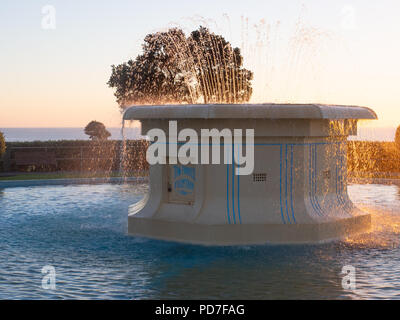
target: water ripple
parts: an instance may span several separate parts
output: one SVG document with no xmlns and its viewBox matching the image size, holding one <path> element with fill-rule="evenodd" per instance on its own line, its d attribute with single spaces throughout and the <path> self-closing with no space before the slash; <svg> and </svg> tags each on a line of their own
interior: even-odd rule
<svg viewBox="0 0 400 320">
<path fill-rule="evenodd" d="M 356 204 L 372 213 L 374 229 L 372 233 L 343 241 L 319 245 L 211 247 L 187 245 L 126 236 L 128 206 L 142 198 L 147 189 L 147 185 L 103 185 L 42 186 L 4 189 L 0 192 L 0 299 L 176 299 L 201 298 L 230 299 L 320 299 L 399 298 L 400 274 L 400 215 L 399 190 L 397 186 L 368 185 L 349 185 L 349 193 Z M 345 291 L 341 285 L 342 278 L 341 271 L 345 264 L 355 265 L 357 272 L 357 288 L 354 292 Z M 42 275 L 41 270 L 44 265 L 53 265 L 56 270 L 56 289 L 47 291 L 41 288 Z"/>
</svg>

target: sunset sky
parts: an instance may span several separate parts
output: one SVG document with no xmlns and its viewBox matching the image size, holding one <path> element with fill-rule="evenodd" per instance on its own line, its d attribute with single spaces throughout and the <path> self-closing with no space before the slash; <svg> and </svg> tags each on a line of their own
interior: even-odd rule
<svg viewBox="0 0 400 320">
<path fill-rule="evenodd" d="M 109 78 L 112 64 L 119 64 L 140 54 L 143 39 L 146 34 L 178 25 L 186 31 L 193 30 L 201 24 L 222 35 L 234 45 L 242 48 L 246 66 L 255 72 L 253 102 L 313 102 L 370 106 L 376 111 L 380 119 L 375 126 L 396 126 L 400 124 L 399 98 L 400 72 L 400 1 L 337 1 L 253 0 L 153 1 L 64 1 L 2 0 L 0 4 L 0 127 L 80 127 L 94 119 L 113 127 L 120 126 L 121 116 L 112 91 L 106 84 Z M 46 4 L 55 7 L 55 29 L 43 29 L 42 24 L 45 15 L 41 11 Z"/>
</svg>

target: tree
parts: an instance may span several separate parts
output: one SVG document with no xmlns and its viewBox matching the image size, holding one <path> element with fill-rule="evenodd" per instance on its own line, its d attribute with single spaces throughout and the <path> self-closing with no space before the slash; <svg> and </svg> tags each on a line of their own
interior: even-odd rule
<svg viewBox="0 0 400 320">
<path fill-rule="evenodd" d="M 253 79 L 253 73 L 243 67 L 243 59 L 239 48 L 232 48 L 230 44 L 221 36 L 210 33 L 207 28 L 200 27 L 199 30 L 193 31 L 188 41 L 196 69 L 197 79 L 200 91 L 205 103 L 236 103 L 247 102 L 251 98 L 252 90 L 250 81 Z"/>
<path fill-rule="evenodd" d="M 4 154 L 6 150 L 6 146 L 4 136 L 2 132 L 0 132 L 0 157 Z"/>
<path fill-rule="evenodd" d="M 109 87 L 114 88 L 117 101 L 122 110 L 130 104 L 201 103 L 232 103 L 247 102 L 252 95 L 251 81 L 253 77 L 253 73 L 243 67 L 243 60 L 239 48 L 233 48 L 222 36 L 211 33 L 207 28 L 201 27 L 186 37 L 182 30 L 174 28 L 167 31 L 150 34 L 145 37 L 143 47 L 143 53 L 133 60 L 112 67 L 112 72 L 108 83 Z"/>
<path fill-rule="evenodd" d="M 398 126 L 396 130 L 395 137 L 395 143 L 396 147 L 400 150 L 400 126 Z"/>
<path fill-rule="evenodd" d="M 85 128 L 84 130 L 85 134 L 89 135 L 90 139 L 93 140 L 105 140 L 110 136 L 111 136 L 110 132 L 107 130 L 103 123 L 96 121 L 91 121 Z"/>
</svg>

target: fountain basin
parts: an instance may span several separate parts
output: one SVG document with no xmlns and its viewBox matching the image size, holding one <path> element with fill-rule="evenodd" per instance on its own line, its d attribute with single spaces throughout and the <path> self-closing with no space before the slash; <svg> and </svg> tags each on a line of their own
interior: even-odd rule
<svg viewBox="0 0 400 320">
<path fill-rule="evenodd" d="M 369 108 L 353 106 L 334 106 L 311 104 L 283 104 L 229 105 L 208 105 L 132 106 L 125 111 L 123 120 L 138 120 L 142 123 L 142 135 L 155 128 L 162 129 L 168 137 L 169 121 L 177 121 L 178 131 L 189 127 L 200 134 L 201 129 L 254 129 L 254 171 L 248 175 L 235 175 L 235 163 L 207 164 L 156 164 L 150 166 L 150 193 L 138 203 L 130 207 L 128 219 L 128 234 L 160 239 L 202 244 L 225 245 L 276 243 L 305 243 L 326 241 L 368 231 L 370 227 L 370 216 L 354 206 L 347 194 L 346 140 L 349 135 L 357 135 L 357 119 L 377 119 L 376 114 Z M 247 147 L 244 142 L 240 144 L 232 143 L 233 154 Z M 178 180 L 188 181 L 189 189 L 181 190 Z M 200 144 L 212 144 L 201 139 Z M 220 158 L 224 158 L 224 151 L 222 147 Z M 165 153 L 166 160 L 172 155 Z"/>
</svg>

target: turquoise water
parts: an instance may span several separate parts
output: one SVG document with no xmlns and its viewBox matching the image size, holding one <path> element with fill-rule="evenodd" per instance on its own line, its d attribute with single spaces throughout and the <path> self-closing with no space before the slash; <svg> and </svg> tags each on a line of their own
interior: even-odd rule
<svg viewBox="0 0 400 320">
<path fill-rule="evenodd" d="M 370 185 L 353 185 L 349 187 L 350 195 L 358 205 L 367 209 L 373 214 L 374 230 L 371 234 L 343 241 L 316 245 L 300 245 L 219 247 L 195 246 L 130 237 L 126 235 L 128 206 L 140 199 L 147 190 L 146 185 L 104 185 L 42 186 L 0 189 L 0 299 L 7 299 L 183 299 L 206 298 L 243 299 L 325 299 L 400 298 L 400 251 L 399 247 L 400 221 L 400 209 L 399 190 L 398 186 Z M 342 268 L 345 264 L 356 267 L 356 291 L 349 291 L 342 288 Z M 44 265 L 54 266 L 56 273 L 56 290 L 46 290 L 41 287 L 42 275 L 41 270 Z"/>
</svg>

